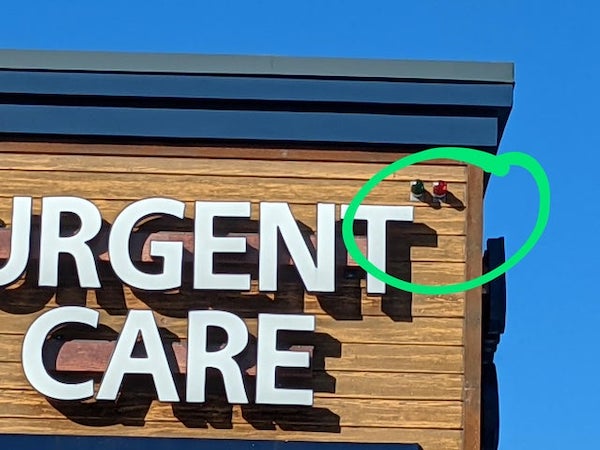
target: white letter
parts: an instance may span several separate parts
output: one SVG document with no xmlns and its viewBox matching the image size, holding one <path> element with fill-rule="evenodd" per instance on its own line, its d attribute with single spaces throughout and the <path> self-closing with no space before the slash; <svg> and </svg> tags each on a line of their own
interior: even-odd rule
<svg viewBox="0 0 600 450">
<path fill-rule="evenodd" d="M 0 286 L 8 285 L 12 283 L 20 277 L 26 268 L 29 256 L 30 246 L 31 217 L 32 203 L 31 197 L 13 197 L 13 208 L 11 234 L 10 255 L 4 266 L 0 270 Z"/>
<path fill-rule="evenodd" d="M 24 338 L 22 349 L 22 362 L 25 375 L 32 387 L 45 396 L 60 400 L 80 400 L 90 398 L 94 395 L 93 379 L 80 383 L 63 383 L 56 380 L 49 375 L 44 366 L 42 349 L 48 334 L 58 326 L 67 323 L 82 323 L 97 328 L 99 315 L 98 311 L 82 307 L 72 306 L 63 306 L 51 310 L 38 317 L 29 328 Z"/>
<path fill-rule="evenodd" d="M 81 287 L 88 288 L 101 288 L 97 273 L 93 254 L 90 248 L 86 243 L 96 236 L 101 228 L 102 218 L 96 206 L 90 201 L 76 197 L 44 197 L 42 201 L 42 209 L 40 247 L 39 286 L 58 286 L 58 261 L 60 252 L 70 254 L 74 257 Z M 74 235 L 62 237 L 60 235 L 60 221 L 62 213 L 72 213 L 79 217 L 81 224 L 79 229 Z"/>
<path fill-rule="evenodd" d="M 258 323 L 257 377 L 256 386 L 256 404 L 265 404 L 306 405 L 313 405 L 313 391 L 309 389 L 284 389 L 275 387 L 275 373 L 276 367 L 299 367 L 308 368 L 310 364 L 309 354 L 305 352 L 281 351 L 276 350 L 277 344 L 277 334 L 278 330 L 314 331 L 315 325 L 315 316 L 300 315 L 259 314 Z"/>
<path fill-rule="evenodd" d="M 387 221 L 413 221 L 414 206 L 391 206 L 369 205 L 360 205 L 355 216 L 355 220 L 367 220 L 367 259 L 382 271 L 386 272 L 386 255 Z M 386 284 L 369 273 L 367 276 L 367 293 L 386 293 Z M 342 205 L 341 214 L 343 218 L 349 205 Z"/>
<path fill-rule="evenodd" d="M 183 242 L 166 242 L 152 241 L 150 247 L 150 256 L 163 258 L 163 272 L 159 274 L 150 274 L 142 272 L 135 267 L 130 258 L 129 247 L 129 240 L 133 227 L 143 218 L 150 215 L 161 213 L 168 214 L 181 219 L 184 217 L 185 203 L 176 200 L 163 198 L 151 198 L 137 201 L 126 207 L 118 216 L 112 225 L 109 240 L 109 255 L 111 264 L 117 276 L 125 283 L 135 288 L 147 290 L 164 290 L 173 289 L 181 286 L 181 271 L 183 248 Z"/>
<path fill-rule="evenodd" d="M 232 313 L 221 311 L 190 311 L 189 319 L 186 392 L 187 390 L 187 402 L 205 402 L 206 368 L 211 367 L 219 370 L 223 377 L 226 392 L 229 403 L 244 404 L 248 403 L 239 365 L 233 358 L 244 350 L 248 341 L 248 332 L 245 324 L 242 319 Z M 227 344 L 219 350 L 207 351 L 207 333 L 208 327 L 219 327 L 227 332 Z"/>
<path fill-rule="evenodd" d="M 125 374 L 152 374 L 159 400 L 166 402 L 178 402 L 179 398 L 162 344 L 152 311 L 144 310 L 130 310 L 103 378 L 96 399 L 101 400 L 115 400 Z M 147 357 L 130 357 L 136 344 L 138 335 L 140 335 L 146 351 Z"/>
<path fill-rule="evenodd" d="M 266 291 L 277 291 L 278 249 L 278 231 L 280 232 L 300 276 L 308 291 L 321 292 L 334 292 L 335 285 L 335 204 L 317 204 L 317 232 L 318 240 L 316 265 L 287 203 L 276 203 L 262 202 L 260 209 L 259 289 Z"/>
<path fill-rule="evenodd" d="M 213 232 L 214 217 L 250 217 L 251 202 L 198 202 L 195 205 L 194 258 L 194 289 L 227 289 L 245 291 L 250 290 L 250 274 L 213 274 L 213 253 L 246 253 L 246 239 L 242 237 L 214 237 Z"/>
</svg>

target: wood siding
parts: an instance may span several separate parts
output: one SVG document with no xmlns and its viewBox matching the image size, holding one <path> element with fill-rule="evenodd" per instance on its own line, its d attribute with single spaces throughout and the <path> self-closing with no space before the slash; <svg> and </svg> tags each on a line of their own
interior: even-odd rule
<svg viewBox="0 0 600 450">
<path fill-rule="evenodd" d="M 477 371 L 480 310 L 472 305 L 481 293 L 439 296 L 413 295 L 390 288 L 385 295 L 367 295 L 364 278 L 338 277 L 334 294 L 306 293 L 290 267 L 276 293 L 259 292 L 255 278 L 250 292 L 198 292 L 185 287 L 173 293 L 143 292 L 121 285 L 99 261 L 103 288 L 96 290 L 81 290 L 67 270 L 61 271 L 59 288 L 38 288 L 33 263 L 24 279 L 0 291 L 0 433 L 54 433 L 84 435 L 110 435 L 323 441 L 419 443 L 425 450 L 462 449 L 466 439 L 465 426 L 479 414 Z M 128 309 L 152 309 L 165 341 L 186 341 L 187 310 L 213 308 L 241 315 L 255 337 L 258 312 L 315 314 L 317 331 L 302 344 L 314 345 L 311 385 L 315 392 L 314 407 L 228 406 L 217 394 L 204 405 L 158 403 L 151 383 L 146 379 L 123 387 L 123 395 L 115 402 L 56 402 L 32 390 L 21 369 L 21 346 L 24 334 L 34 319 L 48 309 L 67 305 L 85 306 L 99 310 L 102 330 L 84 336 L 113 340 L 121 328 Z M 296 218 L 310 232 L 316 232 L 316 202 L 349 203 L 357 191 L 373 174 L 402 155 L 365 152 L 242 148 L 132 146 L 0 142 L 0 216 L 10 228 L 12 196 L 34 196 L 34 214 L 39 216 L 42 196 L 73 195 L 93 200 L 109 225 L 125 206 L 138 199 L 156 196 L 171 197 L 186 202 L 186 218 L 193 219 L 195 200 L 252 201 L 252 220 L 236 222 L 228 231 L 256 233 L 259 201 L 288 201 Z M 390 225 L 389 272 L 422 284 L 456 283 L 476 274 L 480 248 L 481 180 L 472 192 L 467 184 L 474 176 L 468 167 L 446 160 L 408 167 L 380 184 L 369 196 L 366 203 L 415 206 L 414 224 L 406 228 Z M 432 181 L 445 180 L 450 187 L 450 203 L 437 208 L 425 203 L 409 201 L 410 180 L 421 178 L 430 191 Z M 190 220 L 146 225 L 150 231 L 192 231 Z M 62 339 L 82 338 L 76 331 Z M 471 437 L 469 448 L 477 448 Z"/>
</svg>

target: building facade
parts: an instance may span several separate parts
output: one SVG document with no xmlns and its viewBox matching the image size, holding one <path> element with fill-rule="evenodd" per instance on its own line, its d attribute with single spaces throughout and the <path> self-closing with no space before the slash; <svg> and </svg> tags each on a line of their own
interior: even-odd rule
<svg viewBox="0 0 600 450">
<path fill-rule="evenodd" d="M 441 450 L 495 448 L 498 434 L 497 389 L 493 355 L 504 326 L 505 287 L 503 278 L 478 289 L 447 295 L 414 294 L 398 290 L 370 276 L 347 254 L 341 232 L 343 213 L 361 187 L 378 171 L 409 154 L 437 146 L 467 147 L 496 153 L 512 105 L 513 69 L 511 64 L 214 56 L 2 51 L 0 55 L 0 169 L 2 177 L 0 247 L 0 346 L 0 442 L 32 442 L 52 448 L 137 445 L 260 448 L 347 445 Z M 482 243 L 483 202 L 487 176 L 480 168 L 446 158 L 417 164 L 393 174 L 373 189 L 357 213 L 353 230 L 360 249 L 389 274 L 419 284 L 451 284 L 470 279 L 502 263 L 503 241 L 490 241 L 485 258 Z"/>
</svg>

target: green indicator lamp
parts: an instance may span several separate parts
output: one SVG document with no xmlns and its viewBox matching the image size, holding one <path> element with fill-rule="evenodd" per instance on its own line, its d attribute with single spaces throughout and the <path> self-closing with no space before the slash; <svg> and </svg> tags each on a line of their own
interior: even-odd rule
<svg viewBox="0 0 600 450">
<path fill-rule="evenodd" d="M 411 192 L 413 196 L 417 198 L 421 198 L 425 192 L 425 187 L 423 181 L 418 179 L 418 180 L 413 181 L 411 184 Z"/>
</svg>

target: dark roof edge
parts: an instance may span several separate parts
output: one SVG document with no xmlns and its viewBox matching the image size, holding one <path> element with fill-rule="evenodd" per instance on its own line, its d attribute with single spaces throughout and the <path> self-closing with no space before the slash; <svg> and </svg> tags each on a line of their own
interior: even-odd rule
<svg viewBox="0 0 600 450">
<path fill-rule="evenodd" d="M 334 58 L 227 55 L 171 54 L 141 53 L 26 50 L 0 50 L 0 69 L 68 71 L 116 72 L 199 74 L 217 74 L 309 77 L 404 79 L 443 80 L 479 82 L 504 83 L 514 83 L 514 63 L 498 62 L 467 62 L 399 60 Z"/>
</svg>

